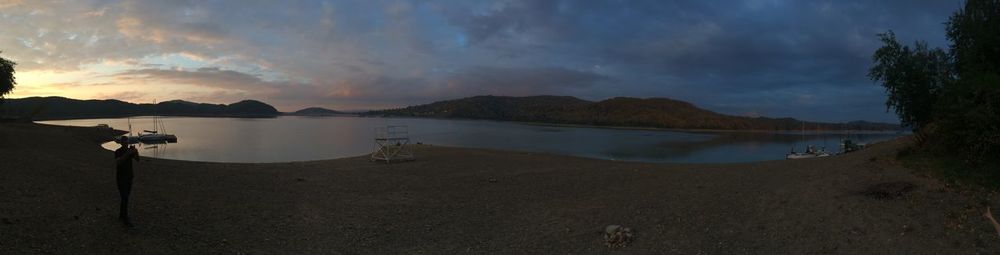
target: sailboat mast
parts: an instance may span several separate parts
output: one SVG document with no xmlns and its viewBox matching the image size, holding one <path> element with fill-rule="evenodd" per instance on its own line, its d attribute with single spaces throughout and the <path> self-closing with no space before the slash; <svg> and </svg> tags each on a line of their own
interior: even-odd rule
<svg viewBox="0 0 1000 255">
<path fill-rule="evenodd" d="M 823 146 L 822 148 L 825 152 L 825 148 L 827 145 L 827 135 L 829 131 L 822 128 L 822 127 L 818 122 L 817 124 L 817 134 L 822 136 L 823 140 Z"/>
<path fill-rule="evenodd" d="M 157 121 L 158 119 L 157 115 L 155 111 L 156 105 L 156 101 L 154 98 L 153 102 L 153 106 L 154 112 L 153 112 L 154 130 L 153 130 L 155 133 L 159 133 Z"/>
<path fill-rule="evenodd" d="M 805 141 L 804 126 L 804 121 L 801 121 L 801 133 L 800 131 L 801 136 L 801 140 L 804 144 L 804 146 L 808 146 Z"/>
</svg>

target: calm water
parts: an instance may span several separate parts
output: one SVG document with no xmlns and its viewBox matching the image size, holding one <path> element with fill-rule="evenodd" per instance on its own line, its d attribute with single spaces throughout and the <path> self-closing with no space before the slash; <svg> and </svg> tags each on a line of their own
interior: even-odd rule
<svg viewBox="0 0 1000 255">
<path fill-rule="evenodd" d="M 374 128 L 387 125 L 408 125 L 411 140 L 428 144 L 552 153 L 606 159 L 632 161 L 690 163 L 725 163 L 783 159 L 792 146 L 800 151 L 806 143 L 825 147 L 832 152 L 838 150 L 842 134 L 808 134 L 804 137 L 798 133 L 700 133 L 551 126 L 489 121 L 396 118 L 332 117 L 292 117 L 266 118 L 265 119 L 172 117 L 162 118 L 168 132 L 178 136 L 178 143 L 141 146 L 140 153 L 146 156 L 173 159 L 220 162 L 280 162 L 330 159 L 363 155 L 372 152 Z M 77 120 L 46 121 L 41 123 L 62 125 L 87 126 L 106 124 L 121 130 L 128 130 L 128 119 L 88 119 Z M 870 133 L 849 135 L 852 139 L 865 143 L 890 139 L 900 134 Z M 131 118 L 133 130 L 152 129 L 154 119 L 147 117 Z M 119 147 L 113 143 L 105 143 L 104 147 L 110 149 Z"/>
</svg>

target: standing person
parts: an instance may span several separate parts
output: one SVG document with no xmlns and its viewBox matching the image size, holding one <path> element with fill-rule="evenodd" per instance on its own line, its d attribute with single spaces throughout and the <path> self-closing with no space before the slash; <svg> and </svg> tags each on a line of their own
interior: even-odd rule
<svg viewBox="0 0 1000 255">
<path fill-rule="evenodd" d="M 138 161 L 139 157 L 137 149 L 133 146 L 128 146 L 129 142 L 128 136 L 121 136 L 117 142 L 122 146 L 115 151 L 117 185 L 121 200 L 119 218 L 124 225 L 131 227 L 132 224 L 128 215 L 128 201 L 131 189 L 133 176 L 132 160 Z"/>
</svg>

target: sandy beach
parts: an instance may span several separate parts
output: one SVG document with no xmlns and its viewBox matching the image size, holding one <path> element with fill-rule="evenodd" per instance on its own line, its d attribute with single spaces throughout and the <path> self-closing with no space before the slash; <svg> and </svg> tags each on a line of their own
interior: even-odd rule
<svg viewBox="0 0 1000 255">
<path fill-rule="evenodd" d="M 936 180 L 916 175 L 894 160 L 897 150 L 909 142 L 904 138 L 875 145 L 857 153 L 818 159 L 730 164 L 656 164 L 620 162 L 544 154 L 422 145 L 416 148 L 417 161 L 391 164 L 369 162 L 366 157 L 304 162 L 257 164 L 211 163 L 142 158 L 136 165 L 131 214 L 137 228 L 126 229 L 116 220 L 118 202 L 112 154 L 98 145 L 118 134 L 112 130 L 0 122 L 0 254 L 967 254 L 1000 252 L 1000 239 L 981 214 L 986 205 L 998 206 L 994 194 L 949 186 Z M 613 223 L 634 229 L 634 241 L 624 248 L 607 248 L 601 233 Z M 871 185 L 902 181 L 915 187 L 898 198 L 876 198 L 864 194 Z"/>
</svg>

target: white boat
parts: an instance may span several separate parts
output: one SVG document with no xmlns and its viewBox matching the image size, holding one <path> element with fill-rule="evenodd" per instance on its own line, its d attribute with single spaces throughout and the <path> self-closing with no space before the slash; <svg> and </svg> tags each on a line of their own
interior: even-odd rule
<svg viewBox="0 0 1000 255">
<path fill-rule="evenodd" d="M 812 145 L 808 145 L 804 152 L 796 152 L 794 148 L 786 155 L 786 159 L 801 159 L 812 158 L 827 157 L 831 155 L 825 151 L 825 147 L 820 147 L 822 148 L 817 149 L 817 147 Z M 802 126 L 802 139 L 805 143 L 804 123 L 803 121 Z"/>
<path fill-rule="evenodd" d="M 138 140 L 143 143 L 156 143 L 177 142 L 176 136 L 171 134 L 165 134 L 165 127 L 162 121 L 161 121 L 156 117 L 154 116 L 154 130 L 143 130 L 143 132 L 138 135 Z"/>
<path fill-rule="evenodd" d="M 156 143 L 173 142 L 177 141 L 176 135 L 167 134 L 147 133 L 145 134 L 140 134 L 138 137 L 139 141 L 143 143 Z"/>
<path fill-rule="evenodd" d="M 793 151 L 787 154 L 786 155 L 786 159 L 799 159 L 812 158 L 827 157 L 832 154 L 825 152 L 825 148 L 821 149 L 817 149 L 813 146 L 808 146 L 805 152 L 795 152 Z"/>
</svg>

